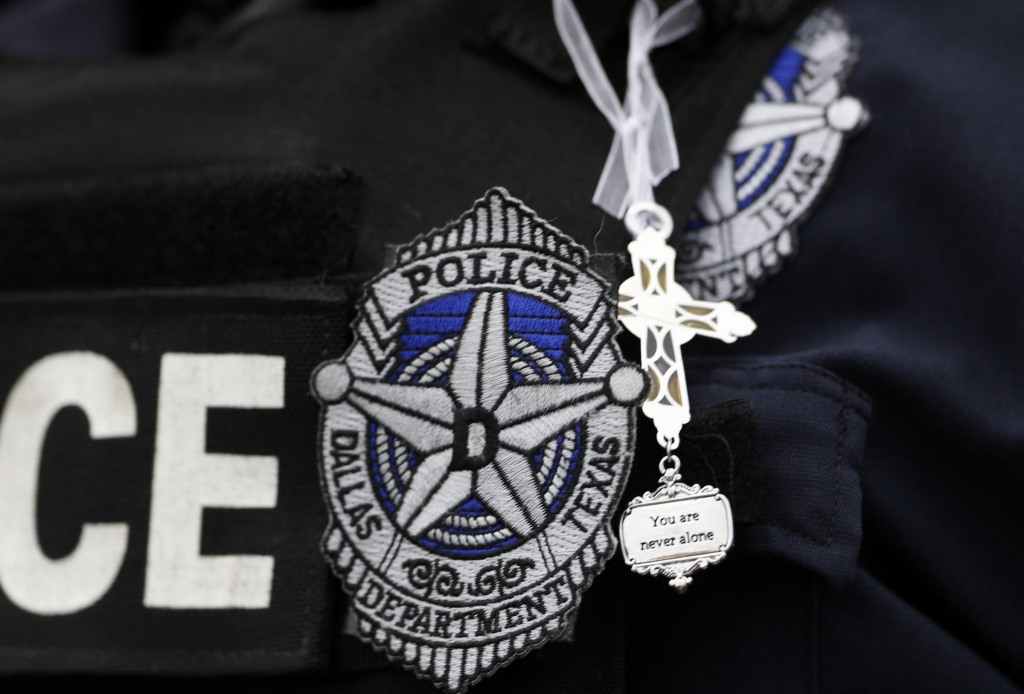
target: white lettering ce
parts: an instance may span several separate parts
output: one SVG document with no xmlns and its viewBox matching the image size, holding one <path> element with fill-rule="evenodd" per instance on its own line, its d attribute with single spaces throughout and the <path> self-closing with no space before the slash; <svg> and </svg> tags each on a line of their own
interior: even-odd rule
<svg viewBox="0 0 1024 694">
<path fill-rule="evenodd" d="M 152 608 L 191 609 L 267 608 L 270 602 L 274 562 L 273 556 L 200 556 L 202 508 L 273 508 L 277 499 L 277 458 L 205 453 L 206 412 L 208 407 L 249 408 L 283 408 L 285 364 L 284 357 L 240 354 L 170 354 L 162 358 L 144 604 Z M 43 445 L 53 417 L 64 407 L 79 407 L 87 416 L 93 440 L 136 435 L 136 407 L 131 385 L 123 372 L 107 358 L 91 352 L 68 352 L 46 356 L 27 369 L 14 385 L 0 414 L 0 587 L 15 606 L 39 615 L 73 614 L 98 602 L 110 589 L 120 572 L 128 546 L 129 526 L 125 523 L 84 524 L 78 544 L 70 555 L 57 559 L 47 557 L 40 546 L 36 524 L 39 469 Z"/>
</svg>

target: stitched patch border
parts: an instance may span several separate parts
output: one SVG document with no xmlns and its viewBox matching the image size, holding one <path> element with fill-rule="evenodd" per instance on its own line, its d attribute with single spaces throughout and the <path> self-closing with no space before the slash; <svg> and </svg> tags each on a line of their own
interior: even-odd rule
<svg viewBox="0 0 1024 694">
<path fill-rule="evenodd" d="M 619 330 L 607 282 L 589 268 L 589 253 L 502 189 L 493 189 L 460 218 L 397 249 L 395 264 L 369 282 L 354 326 L 355 341 L 342 359 L 323 363 L 314 373 L 311 388 L 323 405 L 319 446 L 321 479 L 331 518 L 322 549 L 351 597 L 359 636 L 396 662 L 450 692 L 459 692 L 511 661 L 563 633 L 585 590 L 616 549 L 610 522 L 632 464 L 635 407 L 648 391 L 650 382 L 637 366 L 624 362 L 613 338 Z"/>
</svg>

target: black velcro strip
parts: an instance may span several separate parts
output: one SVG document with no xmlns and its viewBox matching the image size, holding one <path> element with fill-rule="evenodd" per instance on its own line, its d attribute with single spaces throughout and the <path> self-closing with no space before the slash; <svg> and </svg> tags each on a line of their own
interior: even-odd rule
<svg viewBox="0 0 1024 694">
<path fill-rule="evenodd" d="M 199 286 L 258 281 L 271 281 L 336 274 L 347 269 L 364 194 L 362 179 L 338 165 L 286 164 L 210 167 L 164 173 L 9 186 L 0 189 L 0 290 L 51 289 L 104 289 L 136 287 Z"/>
</svg>

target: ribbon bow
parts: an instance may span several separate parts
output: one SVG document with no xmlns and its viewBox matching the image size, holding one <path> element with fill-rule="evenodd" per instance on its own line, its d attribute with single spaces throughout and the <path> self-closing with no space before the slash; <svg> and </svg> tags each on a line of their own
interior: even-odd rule
<svg viewBox="0 0 1024 694">
<path fill-rule="evenodd" d="M 658 83 L 649 59 L 651 50 L 675 41 L 692 32 L 700 23 L 703 14 L 697 0 L 682 0 L 659 15 L 655 0 L 638 0 L 633 9 L 630 22 L 630 43 L 627 67 L 627 86 L 625 100 L 621 103 L 606 74 L 572 0 L 553 0 L 554 15 L 558 30 L 587 92 L 615 130 L 613 143 L 592 202 L 621 220 L 631 203 L 654 201 L 653 189 L 669 173 L 679 168 L 679 158 L 668 103 Z"/>
</svg>

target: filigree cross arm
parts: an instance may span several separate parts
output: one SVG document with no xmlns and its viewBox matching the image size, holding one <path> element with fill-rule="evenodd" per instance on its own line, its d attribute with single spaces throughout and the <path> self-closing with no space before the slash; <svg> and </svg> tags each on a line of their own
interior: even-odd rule
<svg viewBox="0 0 1024 694">
<path fill-rule="evenodd" d="M 651 378 L 651 391 L 642 411 L 655 421 L 661 445 L 666 445 L 678 439 L 680 429 L 690 418 L 690 407 L 680 346 L 698 335 L 711 337 L 730 343 L 753 332 L 756 326 L 749 316 L 739 311 L 729 302 L 696 301 L 674 278 L 676 251 L 667 244 L 665 231 L 648 226 L 629 245 L 634 275 L 620 285 L 618 312 L 623 325 L 641 340 L 641 365 Z"/>
</svg>

